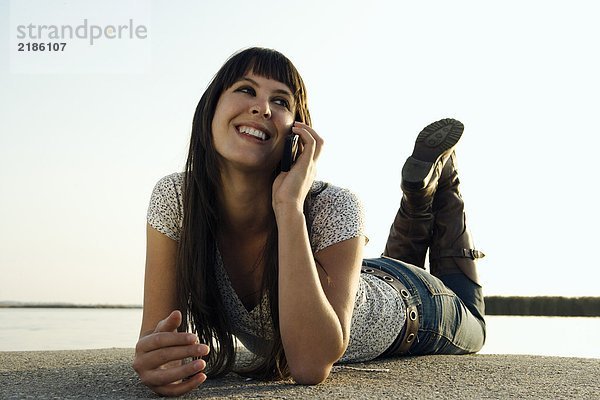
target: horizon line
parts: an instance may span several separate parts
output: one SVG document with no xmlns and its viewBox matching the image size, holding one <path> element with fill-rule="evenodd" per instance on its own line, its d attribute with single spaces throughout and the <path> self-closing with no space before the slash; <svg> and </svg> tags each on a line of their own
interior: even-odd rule
<svg viewBox="0 0 600 400">
<path fill-rule="evenodd" d="M 115 304 L 99 303 L 91 304 L 63 302 L 36 302 L 14 301 L 0 301 L 0 308 L 111 308 L 134 309 L 140 309 L 144 307 L 140 304 Z"/>
<path fill-rule="evenodd" d="M 42 302 L 20 301 L 5 300 L 0 302 L 0 308 L 91 308 L 135 309 L 143 309 L 143 304 L 121 304 L 99 303 L 82 303 L 60 302 Z M 490 296 L 484 296 L 485 299 L 506 299 L 510 298 L 515 299 L 587 299 L 595 299 L 600 300 L 600 296 L 524 296 L 520 295 L 512 296 L 499 296 L 494 295 Z"/>
</svg>

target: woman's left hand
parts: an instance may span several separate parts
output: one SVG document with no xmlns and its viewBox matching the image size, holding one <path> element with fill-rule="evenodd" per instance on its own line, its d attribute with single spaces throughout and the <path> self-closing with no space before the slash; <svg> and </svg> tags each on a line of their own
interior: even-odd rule
<svg viewBox="0 0 600 400">
<path fill-rule="evenodd" d="M 299 135 L 300 154 L 289 172 L 281 172 L 274 181 L 272 189 L 272 205 L 276 214 L 280 209 L 293 207 L 302 211 L 304 201 L 313 183 L 316 173 L 316 162 L 320 154 L 324 141 L 316 132 L 313 128 L 306 124 L 296 121 L 292 128 L 292 132 Z"/>
</svg>

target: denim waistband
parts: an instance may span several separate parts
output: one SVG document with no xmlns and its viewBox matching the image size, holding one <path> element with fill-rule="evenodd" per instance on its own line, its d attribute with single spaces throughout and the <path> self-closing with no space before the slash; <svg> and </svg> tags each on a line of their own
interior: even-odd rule
<svg viewBox="0 0 600 400">
<path fill-rule="evenodd" d="M 394 288 L 406 306 L 406 321 L 400 332 L 394 341 L 384 353 L 380 356 L 398 355 L 404 354 L 408 352 L 416 340 L 420 322 L 418 306 L 421 304 L 418 292 L 414 287 L 408 288 L 412 285 L 406 285 L 396 274 L 392 274 L 386 271 L 382 264 L 387 264 L 391 266 L 387 261 L 396 262 L 394 259 L 364 259 L 362 273 L 371 274 L 383 280 Z"/>
</svg>

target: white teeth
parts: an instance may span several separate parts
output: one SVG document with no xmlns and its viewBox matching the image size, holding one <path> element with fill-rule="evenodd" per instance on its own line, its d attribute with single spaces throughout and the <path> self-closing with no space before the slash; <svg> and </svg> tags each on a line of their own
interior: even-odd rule
<svg viewBox="0 0 600 400">
<path fill-rule="evenodd" d="M 248 134 L 249 135 L 260 139 L 264 141 L 267 140 L 267 135 L 263 132 L 259 130 L 246 126 L 240 126 L 238 129 L 240 133 Z"/>
</svg>

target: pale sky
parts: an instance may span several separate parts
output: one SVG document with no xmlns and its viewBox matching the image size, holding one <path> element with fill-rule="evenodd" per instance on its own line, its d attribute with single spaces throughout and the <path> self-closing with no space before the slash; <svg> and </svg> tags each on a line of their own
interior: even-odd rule
<svg viewBox="0 0 600 400">
<path fill-rule="evenodd" d="M 106 2 L 45 1 L 35 0 L 16 7 L 14 0 L 0 3 L 0 182 L 0 300 L 142 304 L 145 247 L 145 218 L 152 187 L 162 177 L 183 168 L 195 106 L 214 73 L 233 52 L 251 46 L 273 47 L 291 58 L 306 82 L 314 127 L 327 142 L 318 166 L 318 178 L 355 191 L 365 205 L 369 242 L 364 256 L 375 257 L 381 253 L 400 199 L 400 169 L 422 127 L 445 116 L 460 119 L 467 127 L 456 152 L 469 224 L 478 248 L 488 255 L 479 265 L 486 295 L 530 295 L 599 296 L 600 268 L 596 255 L 599 219 L 596 202 L 600 69 L 598 9 L 594 1 L 367 1 L 231 1 L 215 2 L 167 1 L 129 2 L 129 8 Z M 73 40 L 64 54 L 17 54 L 15 22 L 41 25 L 64 24 L 62 20 L 114 25 L 133 20 L 148 26 L 146 39 L 98 40 L 93 46 Z M 29 73 L 16 57 L 28 57 Z M 31 15 L 21 8 L 31 6 Z"/>
</svg>

